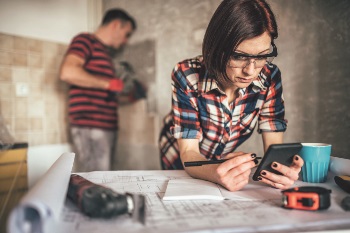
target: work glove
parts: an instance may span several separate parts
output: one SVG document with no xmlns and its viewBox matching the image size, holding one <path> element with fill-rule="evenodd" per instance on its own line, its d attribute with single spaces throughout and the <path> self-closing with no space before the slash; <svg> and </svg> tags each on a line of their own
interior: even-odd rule
<svg viewBox="0 0 350 233">
<path fill-rule="evenodd" d="M 109 92 L 107 97 L 106 100 L 107 102 L 112 101 L 116 98 L 117 93 L 119 93 L 123 90 L 124 86 L 124 84 L 122 80 L 120 79 L 114 79 L 110 80 L 108 88 Z"/>
<path fill-rule="evenodd" d="M 112 91 L 113 92 L 121 92 L 123 90 L 124 86 L 124 84 L 122 80 L 120 79 L 112 79 L 111 81 L 110 79 L 108 90 Z"/>
</svg>

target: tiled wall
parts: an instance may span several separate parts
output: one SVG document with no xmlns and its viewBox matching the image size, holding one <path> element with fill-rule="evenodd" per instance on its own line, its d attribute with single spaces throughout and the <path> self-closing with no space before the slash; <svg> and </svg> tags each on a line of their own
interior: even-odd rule
<svg viewBox="0 0 350 233">
<path fill-rule="evenodd" d="M 66 49 L 66 45 L 52 42 L 16 36 L 0 33 L 0 112 L 10 132 L 16 141 L 28 142 L 30 146 L 49 144 L 67 143 L 67 138 L 66 127 L 67 123 L 66 116 L 66 97 L 67 85 L 59 80 L 58 75 L 59 67 L 63 56 Z M 15 89 L 20 85 L 28 88 L 28 94 L 25 96 L 18 96 Z"/>
<path fill-rule="evenodd" d="M 0 33 L 0 113 L 11 134 L 17 141 L 28 142 L 30 146 L 69 143 L 67 128 L 67 84 L 61 81 L 58 76 L 59 68 L 64 54 L 68 45 L 10 35 Z M 154 103 L 146 100 L 141 100 L 130 105 L 119 107 L 120 123 L 117 169 L 158 169 L 159 165 L 156 144 L 158 132 L 155 116 L 150 111 L 154 110 Z M 154 81 L 154 45 L 147 41 L 130 46 L 124 57 L 134 65 L 140 79 L 150 90 Z M 146 63 L 140 64 L 135 55 L 141 51 L 146 50 L 152 51 Z M 28 96 L 16 96 L 16 86 L 25 84 L 29 90 Z M 150 160 L 149 155 L 153 155 Z"/>
</svg>

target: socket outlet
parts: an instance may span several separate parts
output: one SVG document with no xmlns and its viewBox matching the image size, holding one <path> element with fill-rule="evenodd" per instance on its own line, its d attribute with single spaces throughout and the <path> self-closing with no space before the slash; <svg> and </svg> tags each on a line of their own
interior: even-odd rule
<svg viewBox="0 0 350 233">
<path fill-rule="evenodd" d="M 29 95 L 29 85 L 26 83 L 17 83 L 16 86 L 16 96 L 19 97 L 25 97 Z"/>
</svg>

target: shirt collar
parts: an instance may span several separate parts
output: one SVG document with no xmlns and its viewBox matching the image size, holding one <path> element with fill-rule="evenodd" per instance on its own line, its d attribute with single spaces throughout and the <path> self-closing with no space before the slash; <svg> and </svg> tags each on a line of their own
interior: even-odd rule
<svg viewBox="0 0 350 233">
<path fill-rule="evenodd" d="M 265 90 L 267 89 L 266 82 L 266 77 L 263 73 L 262 71 L 261 71 L 257 78 L 253 81 L 251 85 L 253 85 L 252 90 L 255 92 L 257 92 L 261 90 Z"/>
<path fill-rule="evenodd" d="M 208 73 L 208 71 L 205 71 L 205 73 L 202 79 L 199 81 L 198 86 L 199 91 L 203 94 L 211 91 L 216 89 L 217 90 L 221 93 L 224 94 L 224 91 L 220 88 L 218 83 L 214 76 Z"/>
</svg>

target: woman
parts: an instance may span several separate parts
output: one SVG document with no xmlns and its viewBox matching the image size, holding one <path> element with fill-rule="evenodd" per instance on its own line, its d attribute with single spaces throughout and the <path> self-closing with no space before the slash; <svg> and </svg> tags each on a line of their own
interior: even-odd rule
<svg viewBox="0 0 350 233">
<path fill-rule="evenodd" d="M 172 73 L 172 111 L 165 119 L 165 124 L 160 136 L 161 161 L 163 169 L 183 169 L 182 162 L 186 161 L 230 159 L 220 164 L 184 168 L 186 172 L 196 178 L 202 179 L 217 183 L 231 191 L 242 189 L 248 182 L 251 169 L 256 166 L 255 153 L 235 152 L 236 148 L 250 137 L 258 122 L 258 133 L 261 133 L 265 152 L 270 144 L 278 144 L 283 142 L 283 133 L 286 129 L 287 122 L 284 118 L 285 109 L 282 91 L 281 74 L 277 66 L 271 63 L 278 51 L 273 41 L 278 37 L 277 26 L 274 15 L 269 6 L 264 0 L 223 0 L 214 14 L 208 26 L 203 42 L 202 56 L 185 60 L 177 64 Z M 273 168 L 283 175 L 278 175 L 262 170 L 259 180 L 274 187 L 281 189 L 288 189 L 298 178 L 303 162 L 299 156 L 295 154 L 293 164 L 288 167 L 278 163 Z"/>
</svg>

